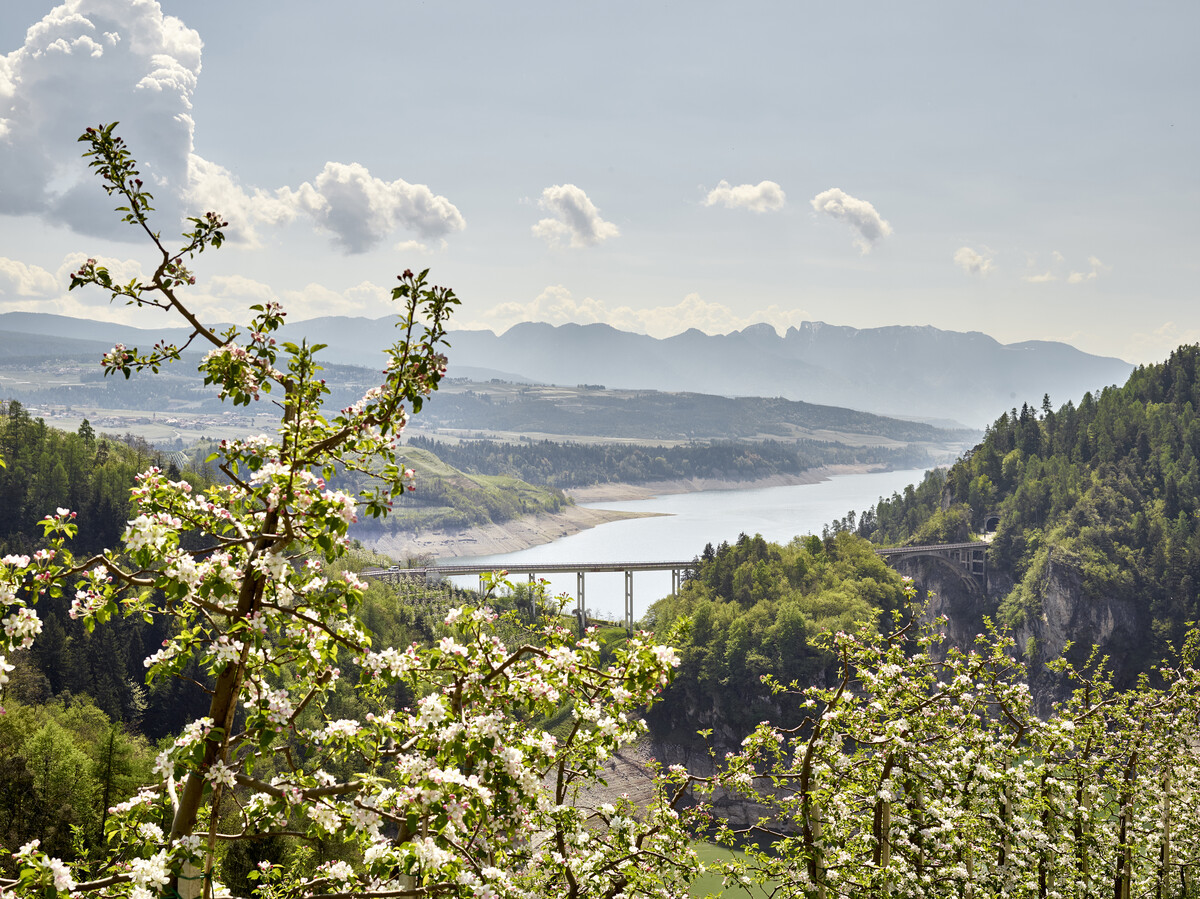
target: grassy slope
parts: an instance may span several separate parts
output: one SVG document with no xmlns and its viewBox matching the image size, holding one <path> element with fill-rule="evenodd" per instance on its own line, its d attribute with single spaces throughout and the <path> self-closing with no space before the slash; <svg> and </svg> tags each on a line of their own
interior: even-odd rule
<svg viewBox="0 0 1200 899">
<path fill-rule="evenodd" d="M 534 486 L 511 476 L 491 476 L 467 474 L 447 464 L 428 451 L 406 448 L 403 453 L 404 460 L 416 473 L 417 490 L 406 495 L 382 527 L 391 530 L 459 528 L 482 524 L 503 522 L 524 515 L 558 511 L 569 502 L 557 489 Z"/>
</svg>

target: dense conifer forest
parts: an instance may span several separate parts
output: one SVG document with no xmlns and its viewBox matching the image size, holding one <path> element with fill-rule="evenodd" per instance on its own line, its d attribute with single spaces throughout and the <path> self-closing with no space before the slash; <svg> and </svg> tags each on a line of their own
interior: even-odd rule
<svg viewBox="0 0 1200 899">
<path fill-rule="evenodd" d="M 76 512 L 80 530 L 80 551 L 89 551 L 117 543 L 131 507 L 129 492 L 136 474 L 152 464 L 170 470 L 171 460 L 146 443 L 135 438 L 124 440 L 98 436 L 86 420 L 75 434 L 48 427 L 40 418 L 34 419 L 18 400 L 0 404 L 0 457 L 6 465 L 0 469 L 0 548 L 5 552 L 30 552 L 40 543 L 41 531 L 37 522 L 60 506 Z M 198 473 L 201 488 L 212 477 Z"/>
<path fill-rule="evenodd" d="M 770 718 L 784 726 L 798 722 L 799 709 L 780 706 L 761 679 L 768 674 L 782 682 L 824 683 L 835 659 L 813 642 L 817 634 L 852 628 L 880 611 L 898 609 L 904 600 L 904 583 L 862 538 L 844 531 L 822 538 L 816 536 L 798 537 L 783 546 L 743 534 L 734 544 L 708 545 L 677 596 L 667 597 L 653 605 L 647 621 L 663 634 L 684 617 L 691 620 L 679 643 L 682 661 L 678 674 L 649 719 L 661 736 L 691 743 L 698 728 L 715 728 L 718 743 L 737 742 L 760 721 Z"/>
<path fill-rule="evenodd" d="M 1200 505 L 1200 419 L 1200 346 L 1183 346 L 1162 364 L 1138 367 L 1126 384 L 1054 409 L 1046 396 L 1038 409 L 1026 404 L 1000 416 L 988 429 L 983 441 L 948 470 L 932 471 L 923 482 L 842 523 L 880 545 L 965 540 L 981 531 L 985 514 L 997 513 L 1000 523 L 989 551 L 989 565 L 1012 575 L 1014 585 L 999 609 L 1008 624 L 1037 613 L 1049 563 L 1077 570 L 1085 595 L 1133 602 L 1145 618 L 1144 637 L 1137 648 L 1139 668 L 1169 654 L 1171 645 L 1178 646 L 1188 623 L 1200 617 L 1200 529 L 1196 515 Z"/>
</svg>

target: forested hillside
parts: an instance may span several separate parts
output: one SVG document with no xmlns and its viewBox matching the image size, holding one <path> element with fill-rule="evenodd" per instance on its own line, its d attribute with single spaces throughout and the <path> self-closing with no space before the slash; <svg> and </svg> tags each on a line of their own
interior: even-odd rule
<svg viewBox="0 0 1200 899">
<path fill-rule="evenodd" d="M 0 457 L 6 466 L 0 469 L 0 548 L 7 552 L 30 552 L 41 540 L 40 519 L 60 506 L 75 511 L 80 528 L 78 545 L 81 552 L 117 544 L 132 504 L 128 495 L 136 474 L 153 464 L 168 470 L 171 464 L 167 457 L 144 442 L 136 439 L 126 442 L 98 436 L 86 420 L 75 434 L 48 427 L 41 419 L 34 419 L 20 403 L 15 400 L 0 404 Z M 207 479 L 201 475 L 196 485 L 203 488 Z"/>
<path fill-rule="evenodd" d="M 719 744 L 736 743 L 760 721 L 768 718 L 782 725 L 797 723 L 802 710 L 779 705 L 761 677 L 771 675 L 783 683 L 822 684 L 835 659 L 813 643 L 817 634 L 852 629 L 881 610 L 898 609 L 904 600 L 904 582 L 877 554 L 867 541 L 845 531 L 827 538 L 799 537 L 783 546 L 743 534 L 734 544 L 708 545 L 678 595 L 654 603 L 647 621 L 662 634 L 683 617 L 692 620 L 679 645 L 682 662 L 676 678 L 652 712 L 650 721 L 659 734 L 685 743 L 694 739 L 697 729 L 713 727 Z"/>
<path fill-rule="evenodd" d="M 609 437 L 658 441 L 698 439 L 730 440 L 757 437 L 805 437 L 818 432 L 863 435 L 895 441 L 935 443 L 961 441 L 979 432 L 971 430 L 939 428 L 924 422 L 899 419 L 849 408 L 791 400 L 776 396 L 741 396 L 650 390 L 611 390 L 597 384 L 581 384 L 575 388 L 500 382 L 481 384 L 460 382 L 448 384 L 422 413 L 422 427 L 480 429 L 521 434 L 547 434 Z"/>
<path fill-rule="evenodd" d="M 819 441 L 698 442 L 667 446 L 540 441 L 502 442 L 481 439 L 452 444 L 418 436 L 410 439 L 408 446 L 433 452 L 438 458 L 463 470 L 488 475 L 510 475 L 532 483 L 564 488 L 610 483 L 634 483 L 693 478 L 735 481 L 748 481 L 780 475 L 794 475 L 826 465 L 849 464 L 873 464 L 894 467 L 917 466 L 927 462 L 929 453 L 916 447 L 855 447 Z"/>
<path fill-rule="evenodd" d="M 932 472 L 921 485 L 884 501 L 858 518 L 857 533 L 881 544 L 964 539 L 981 529 L 985 513 L 999 513 L 999 526 L 989 552 L 989 565 L 1013 579 L 999 609 L 1005 622 L 1017 624 L 1039 612 L 1050 567 L 1068 568 L 1077 574 L 1083 595 L 1092 603 L 1102 600 L 1128 603 L 1138 614 L 1134 657 L 1117 661 L 1135 671 L 1168 654 L 1170 643 L 1178 646 L 1188 622 L 1200 617 L 1200 529 L 1196 518 L 1200 503 L 1200 422 L 1195 411 L 1200 405 L 1200 347 L 1186 345 L 1160 365 L 1138 367 L 1126 384 L 1054 410 L 1047 396 L 1038 410 L 1029 406 L 1003 414 L 990 426 L 982 443 L 946 471 Z"/>
</svg>

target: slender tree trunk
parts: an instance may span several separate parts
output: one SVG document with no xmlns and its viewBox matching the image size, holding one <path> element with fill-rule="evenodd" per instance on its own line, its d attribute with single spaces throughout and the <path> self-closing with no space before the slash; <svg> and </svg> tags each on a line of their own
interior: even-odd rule
<svg viewBox="0 0 1200 899">
<path fill-rule="evenodd" d="M 1088 810 L 1090 806 L 1090 798 L 1085 789 L 1084 779 L 1081 773 L 1076 783 L 1073 832 L 1078 876 L 1078 883 L 1082 888 L 1082 892 L 1078 894 L 1085 899 L 1091 896 L 1091 884 L 1090 857 L 1086 841 L 1088 829 L 1085 823 Z"/>
<path fill-rule="evenodd" d="M 1049 843 L 1053 826 L 1053 814 L 1051 810 L 1051 789 L 1049 783 L 1049 770 L 1045 770 L 1041 780 L 1042 805 L 1041 822 L 1043 836 Z M 1045 899 L 1054 887 L 1054 877 L 1048 856 L 1049 849 L 1044 848 L 1039 851 L 1038 868 L 1038 881 L 1039 899 Z"/>
<path fill-rule="evenodd" d="M 891 817 L 891 802 L 882 798 L 877 798 L 874 809 L 873 828 L 874 847 L 872 860 L 876 869 L 881 870 L 886 868 L 890 862 L 891 850 L 890 839 Z M 894 757 L 890 752 L 886 758 L 880 781 L 881 790 L 884 782 L 889 781 L 894 765 Z"/>
<path fill-rule="evenodd" d="M 100 829 L 100 839 L 103 843 L 108 813 L 111 801 L 113 770 L 113 757 L 115 750 L 115 726 L 110 730 L 105 761 L 105 771 L 103 777 L 103 788 Z"/>
<path fill-rule="evenodd" d="M 820 844 L 823 836 L 822 823 L 819 807 L 809 799 L 807 820 L 810 831 L 810 874 L 816 887 L 816 899 L 825 899 L 826 893 L 826 871 L 824 865 L 823 849 Z"/>
<path fill-rule="evenodd" d="M 1170 767 L 1165 763 L 1161 779 L 1160 822 L 1160 862 L 1157 888 L 1156 893 L 1157 899 L 1167 899 L 1170 879 L 1171 853 L 1171 789 L 1172 783 Z"/>
<path fill-rule="evenodd" d="M 1132 859 L 1131 835 L 1133 812 L 1133 787 L 1136 776 L 1136 769 L 1139 752 L 1135 749 L 1130 756 L 1125 775 L 1125 782 L 1120 796 L 1119 837 L 1116 879 L 1114 883 L 1114 899 L 1131 899 Z"/>
<path fill-rule="evenodd" d="M 909 784 L 909 802 L 910 816 L 914 833 L 912 840 L 915 850 L 914 862 L 916 875 L 919 881 L 924 875 L 926 864 L 926 841 L 921 831 L 925 822 L 925 807 L 922 786 L 919 780 L 912 778 Z"/>
<path fill-rule="evenodd" d="M 238 664 L 228 664 L 217 678 L 208 716 L 216 727 L 223 727 L 223 734 L 210 734 L 205 743 L 203 756 L 199 769 L 189 772 L 173 821 L 171 833 L 172 842 L 191 834 L 195 829 L 203 803 L 206 774 L 215 762 L 222 758 L 236 711 L 242 683 L 245 652 Z M 234 620 L 245 620 L 259 606 L 265 582 L 262 576 L 251 571 L 254 560 L 268 549 L 274 540 L 273 534 L 278 524 L 278 512 L 272 511 L 265 516 L 260 537 L 247 560 Z M 172 877 L 169 889 L 178 890 L 178 875 Z"/>
<path fill-rule="evenodd" d="M 1006 781 L 1003 789 L 1000 806 L 1001 837 L 998 855 L 998 866 L 1003 869 L 1008 863 L 1011 857 L 1011 832 L 1012 810 L 1011 790 Z M 1004 773 L 1007 774 L 1008 763 L 1006 758 L 1004 765 Z"/>
</svg>

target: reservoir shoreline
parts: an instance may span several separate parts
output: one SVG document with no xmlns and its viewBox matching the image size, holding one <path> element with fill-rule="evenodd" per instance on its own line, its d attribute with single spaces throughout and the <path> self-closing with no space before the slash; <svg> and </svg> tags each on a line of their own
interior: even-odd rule
<svg viewBox="0 0 1200 899">
<path fill-rule="evenodd" d="M 608 509 L 594 509 L 582 504 L 647 499 L 653 496 L 723 490 L 749 490 L 761 488 L 817 484 L 833 477 L 885 471 L 883 466 L 859 465 L 837 465 L 811 469 L 796 475 L 781 475 L 749 480 L 695 478 L 633 484 L 613 483 L 596 485 L 564 491 L 575 504 L 554 513 L 523 517 L 500 523 L 455 530 L 432 529 L 424 531 L 400 532 L 360 539 L 365 546 L 400 560 L 415 556 L 427 555 L 440 559 L 506 554 L 545 544 L 609 522 L 649 517 L 655 514 Z"/>
</svg>

